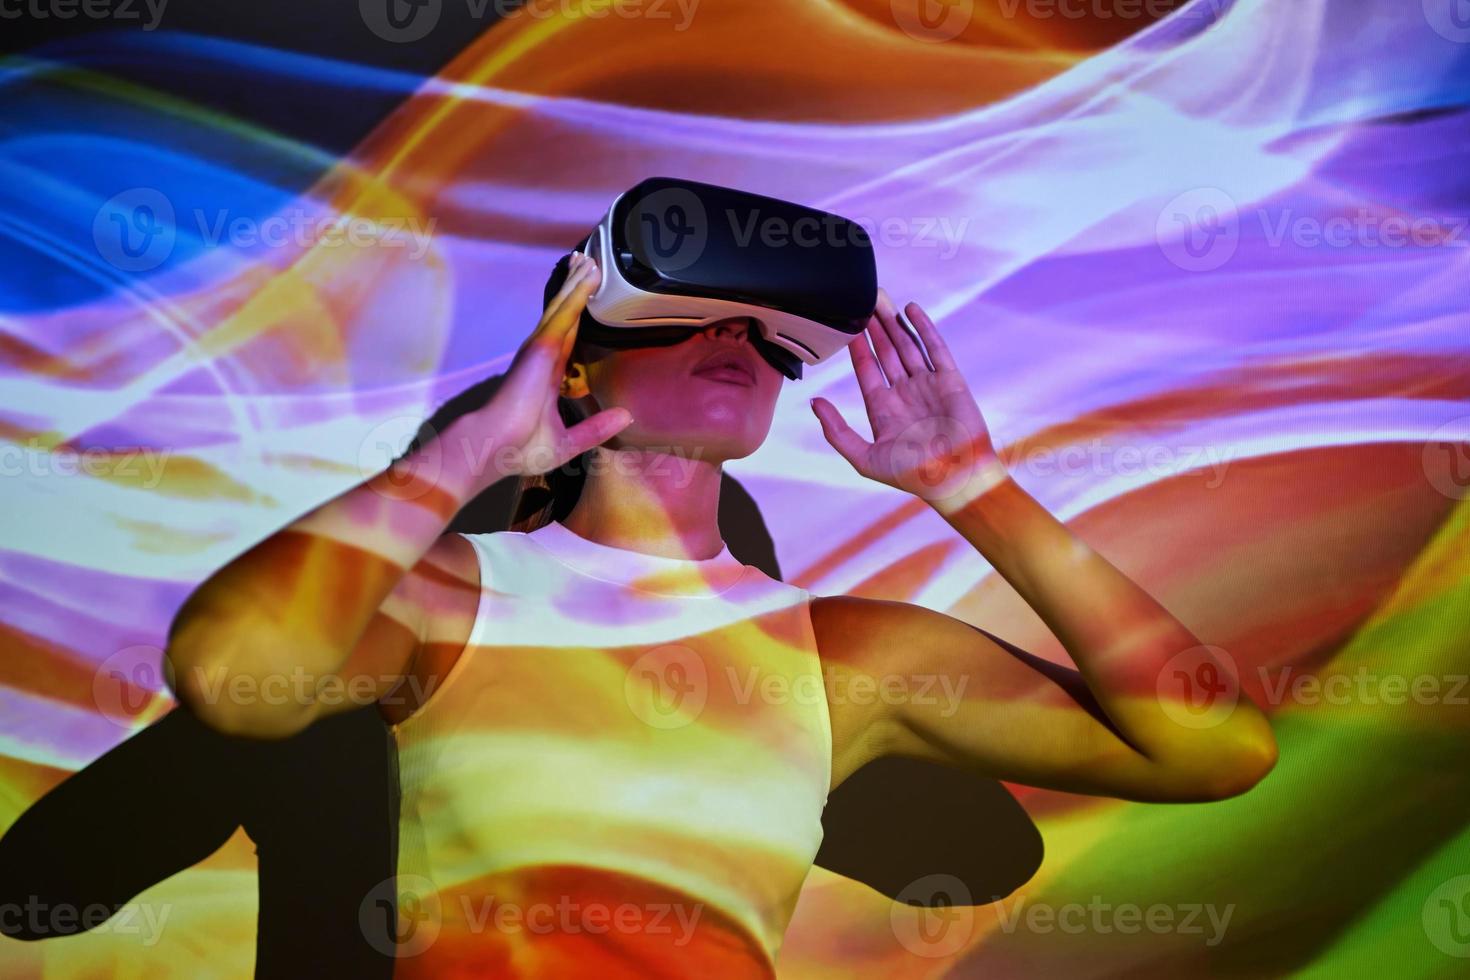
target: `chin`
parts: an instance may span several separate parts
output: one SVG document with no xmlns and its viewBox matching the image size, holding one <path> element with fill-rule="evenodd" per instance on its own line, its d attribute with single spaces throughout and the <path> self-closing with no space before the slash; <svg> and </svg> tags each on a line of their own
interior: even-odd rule
<svg viewBox="0 0 1470 980">
<path fill-rule="evenodd" d="M 735 432 L 716 426 L 690 431 L 685 418 L 677 429 L 644 429 L 630 434 L 630 438 L 617 443 L 620 447 L 667 453 L 683 458 L 708 462 L 723 462 L 748 456 L 755 452 L 764 441 L 765 433 Z"/>
</svg>

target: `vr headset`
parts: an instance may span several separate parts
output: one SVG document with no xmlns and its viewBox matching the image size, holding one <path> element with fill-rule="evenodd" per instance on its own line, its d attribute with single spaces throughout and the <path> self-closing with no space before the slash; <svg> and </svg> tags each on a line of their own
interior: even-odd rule
<svg viewBox="0 0 1470 980">
<path fill-rule="evenodd" d="M 815 364 L 843 349 L 865 327 L 877 304 L 877 275 L 871 240 L 861 225 L 834 214 L 735 189 L 681 179 L 654 176 L 619 195 L 599 224 L 577 249 L 595 260 L 603 276 L 579 326 L 579 338 L 613 349 L 678 344 L 717 320 L 748 316 L 756 326 L 748 334 L 756 351 L 790 380 L 800 379 L 803 364 Z"/>
</svg>

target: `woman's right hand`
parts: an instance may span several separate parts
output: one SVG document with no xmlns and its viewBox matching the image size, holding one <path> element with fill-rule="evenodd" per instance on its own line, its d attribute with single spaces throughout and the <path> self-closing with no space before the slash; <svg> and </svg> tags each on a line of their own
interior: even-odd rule
<svg viewBox="0 0 1470 980">
<path fill-rule="evenodd" d="M 607 408 L 567 428 L 558 410 L 558 399 L 565 368 L 587 300 L 600 283 L 600 272 L 592 258 L 573 251 L 566 281 L 547 307 L 535 329 L 522 344 L 494 397 L 475 413 L 475 432 L 493 441 L 497 476 L 532 475 L 550 471 L 588 450 L 607 441 L 631 423 L 632 415 L 622 407 Z"/>
<path fill-rule="evenodd" d="M 517 353 L 490 403 L 453 421 L 448 429 L 390 467 L 313 509 L 232 560 L 193 591 L 171 623 L 164 662 L 170 688 L 181 703 L 212 728 L 226 734 L 268 739 L 292 736 L 326 714 L 360 703 L 357 693 L 370 692 L 375 700 L 395 693 L 429 637 L 463 647 L 473 623 L 480 591 L 462 585 L 477 573 L 473 551 L 466 552 L 462 536 L 444 533 L 457 511 L 501 476 L 537 474 L 551 470 L 622 431 L 633 420 L 626 408 L 609 408 L 567 428 L 556 406 L 580 316 L 601 275 L 589 257 L 574 256 L 565 282 Z M 276 692 L 289 687 L 301 696 L 265 697 L 250 692 Z M 294 682 L 299 676 L 313 681 L 305 689 Z"/>
</svg>

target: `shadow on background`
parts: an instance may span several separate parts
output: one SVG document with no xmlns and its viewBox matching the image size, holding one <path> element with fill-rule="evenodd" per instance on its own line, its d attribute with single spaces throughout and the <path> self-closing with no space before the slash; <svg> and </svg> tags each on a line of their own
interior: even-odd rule
<svg viewBox="0 0 1470 980">
<path fill-rule="evenodd" d="M 289 739 L 262 741 L 225 736 L 210 729 L 179 708 L 73 775 L 32 806 L 0 840 L 0 902 L 81 909 L 101 903 L 118 908 L 152 885 L 205 859 L 242 827 L 256 845 L 259 869 L 256 977 L 265 978 L 315 976 L 388 979 L 392 972 L 390 917 L 363 908 L 395 872 L 398 801 L 391 736 L 375 705 L 324 719 Z M 816 863 L 898 900 L 913 881 L 931 874 L 953 875 L 979 904 L 1006 896 L 1032 876 L 1042 860 L 1042 839 L 1023 809 L 1000 783 L 916 760 L 890 758 L 865 766 L 831 794 L 823 819 L 825 837 Z M 755 502 L 728 474 L 722 482 L 719 519 L 722 533 L 734 557 L 780 580 L 774 545 Z M 453 532 L 486 533 L 508 527 L 515 479 L 497 482 L 463 509 L 449 527 Z M 497 375 L 447 401 L 424 425 L 441 432 L 455 417 L 484 405 L 499 385 Z M 81 931 L 40 926 L 7 918 L 0 931 L 15 938 L 34 940 Z"/>
</svg>

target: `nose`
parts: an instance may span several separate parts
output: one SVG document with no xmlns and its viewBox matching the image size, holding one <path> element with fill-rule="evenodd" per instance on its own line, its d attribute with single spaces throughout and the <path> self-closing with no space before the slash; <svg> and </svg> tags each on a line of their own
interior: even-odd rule
<svg viewBox="0 0 1470 980">
<path fill-rule="evenodd" d="M 731 336 L 737 342 L 743 341 L 748 337 L 750 325 L 749 318 L 742 317 L 718 321 L 707 326 L 703 330 L 707 338 L 717 339 L 724 336 Z"/>
</svg>

